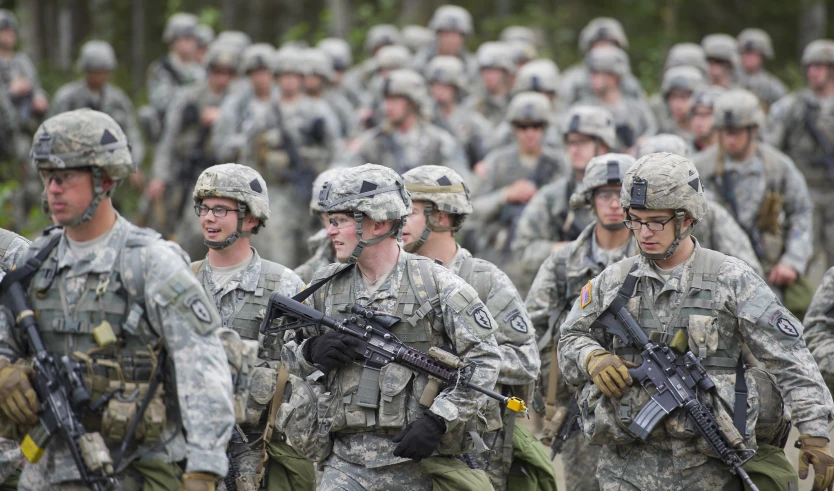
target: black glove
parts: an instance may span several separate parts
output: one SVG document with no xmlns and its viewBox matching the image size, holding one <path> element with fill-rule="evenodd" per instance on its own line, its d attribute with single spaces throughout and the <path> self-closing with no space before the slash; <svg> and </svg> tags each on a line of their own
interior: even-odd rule
<svg viewBox="0 0 834 491">
<path fill-rule="evenodd" d="M 407 425 L 392 441 L 398 443 L 397 447 L 394 449 L 393 456 L 412 459 L 418 461 L 424 458 L 430 457 L 438 445 L 446 430 L 446 425 L 444 419 L 432 413 L 427 411 L 423 417 Z"/>
<path fill-rule="evenodd" d="M 327 135 L 326 128 L 326 121 L 322 118 L 317 118 L 313 120 L 308 129 L 307 136 L 308 134 L 311 143 L 317 145 L 323 145 L 325 141 Z"/>
<path fill-rule="evenodd" d="M 305 346 L 304 356 L 307 361 L 323 371 L 328 372 L 332 369 L 340 367 L 352 361 L 357 354 L 356 349 L 359 345 L 359 341 L 351 336 L 335 331 L 329 331 L 323 335 L 314 337 L 309 340 Z"/>
</svg>

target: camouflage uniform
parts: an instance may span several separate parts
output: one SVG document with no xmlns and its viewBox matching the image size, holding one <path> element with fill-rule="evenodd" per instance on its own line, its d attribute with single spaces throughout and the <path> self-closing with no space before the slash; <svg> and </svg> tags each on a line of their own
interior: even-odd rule
<svg viewBox="0 0 834 491">
<path fill-rule="evenodd" d="M 489 94 L 484 89 L 476 88 L 474 92 L 466 101 L 466 105 L 487 119 L 493 127 L 502 122 L 509 102 L 509 93 L 501 94 Z M 504 43 L 486 42 L 479 47 L 476 53 L 476 59 L 479 70 L 490 68 L 498 69 L 505 72 L 505 81 L 508 85 L 510 78 L 515 72 L 515 67 L 512 61 L 509 47 Z"/>
<path fill-rule="evenodd" d="M 729 89 L 738 88 L 738 81 L 740 62 L 739 49 L 736 41 L 731 35 L 720 33 L 718 34 L 711 34 L 704 37 L 700 43 L 703 48 L 708 62 L 719 62 L 725 65 L 729 76 L 728 86 L 723 87 Z M 721 85 L 716 81 L 712 80 L 707 76 L 709 85 Z"/>
<path fill-rule="evenodd" d="M 684 490 L 742 489 L 741 481 L 716 459 L 681 409 L 673 412 L 643 441 L 625 428 L 649 399 L 647 391 L 627 387 L 620 401 L 606 397 L 592 381 L 586 364 L 590 356 L 611 356 L 606 350 L 628 361 L 640 362 L 640 356 L 628 347 L 613 346 L 590 329 L 591 324 L 611 304 L 630 269 L 637 280 L 637 293 L 625 306 L 650 337 L 668 341 L 677 332 L 683 330 L 690 349 L 698 353 L 717 388 L 699 398 L 713 411 L 734 407 L 735 367 L 744 343 L 774 376 L 781 390 L 793 396 L 785 399 L 801 434 L 827 437 L 833 407 L 830 395 L 802 339 L 802 325 L 782 306 L 762 279 L 740 261 L 700 247 L 697 242 L 690 257 L 674 268 L 665 282 L 656 271 L 652 260 L 642 255 L 613 264 L 585 286 L 562 327 L 558 363 L 567 383 L 578 388 L 584 434 L 591 444 L 603 445 L 597 467 L 602 489 L 655 489 Z M 639 177 L 647 180 L 646 209 L 675 209 L 677 240 L 692 240 L 679 226 L 686 213 L 697 220 L 707 206 L 693 164 L 668 153 L 645 156 L 627 173 L 620 202 L 625 207 L 636 206 L 632 200 L 632 182 Z M 747 369 L 745 375 L 749 390 L 746 419 L 749 436 L 744 442 L 746 448 L 757 448 L 757 442 L 773 436 L 754 432 L 758 418 L 767 409 L 760 398 L 763 394 Z M 710 290 L 712 301 L 699 303 L 691 292 Z M 659 257 L 668 257 L 673 247 Z"/>
<path fill-rule="evenodd" d="M 346 70 L 342 81 L 342 85 L 348 93 L 352 94 L 351 100 L 356 107 L 370 106 L 372 99 L 369 93 L 370 81 L 378 69 L 374 54 L 384 46 L 402 44 L 401 36 L 397 27 L 389 24 L 378 24 L 369 29 L 365 38 L 364 48 L 366 57 L 365 61 Z"/>
<path fill-rule="evenodd" d="M 668 133 L 676 135 L 688 141 L 692 141 L 692 136 L 690 132 L 679 127 L 671 114 L 666 102 L 670 94 L 674 90 L 682 90 L 690 93 L 690 97 L 699 90 L 705 87 L 706 81 L 703 75 L 697 68 L 689 66 L 681 66 L 668 69 L 664 74 L 661 87 L 662 103 L 661 107 L 653 107 L 653 111 L 658 123 L 658 131 L 661 133 Z"/>
<path fill-rule="evenodd" d="M 28 239 L 8 230 L 0 229 L 0 270 L 5 265 L 9 267 L 17 263 L 22 256 L 25 255 L 32 242 Z"/>
<path fill-rule="evenodd" d="M 220 326 L 218 314 L 194 277 L 180 248 L 150 230 L 137 228 L 118 215 L 114 227 L 100 238 L 101 243 L 83 257 L 75 257 L 72 246 L 62 229 L 54 228 L 33 244 L 27 257 L 32 257 L 58 236 L 58 242 L 30 283 L 28 297 L 40 323 L 40 328 L 47 350 L 58 356 L 74 351 L 90 354 L 97 378 L 119 381 L 120 377 L 144 385 L 150 377 L 152 356 L 146 350 L 159 341 L 169 363 L 164 374 L 164 384 L 149 406 L 159 424 L 146 426 L 147 441 L 136 440 L 128 452 L 141 451 L 144 459 L 157 459 L 164 468 L 187 459 L 186 471 L 224 476 L 228 466 L 224 450 L 234 423 L 229 369 L 217 331 Z M 44 122 L 35 136 L 31 163 L 41 169 L 92 167 L 95 196 L 86 213 L 75 224 L 89 221 L 99 203 L 111 193 L 100 189 L 104 172 L 118 183 L 133 171 L 125 135 L 111 117 L 86 109 L 60 114 Z M 25 466 L 19 489 L 32 490 L 77 489 L 78 472 L 62 439 L 52 439 L 41 461 Z M 0 326 L 0 354 L 11 360 L 31 356 L 26 342 L 4 314 Z M 100 349 L 90 333 L 106 320 L 121 343 L 117 352 L 112 345 Z M 116 423 L 110 430 L 88 427 L 112 438 L 109 449 L 114 456 L 124 436 Z M 133 466 L 116 478 L 142 488 L 142 477 Z M 122 366 L 119 376 L 96 360 L 110 360 Z M 97 290 L 97 300 L 86 299 L 90 290 Z M 158 440 L 167 443 L 160 447 L 151 437 L 158 430 Z M 93 401 L 102 394 L 93 389 Z"/>
<path fill-rule="evenodd" d="M 435 10 L 428 27 L 436 33 L 442 30 L 456 31 L 465 36 L 469 36 L 474 33 L 473 21 L 470 13 L 462 7 L 454 5 L 442 5 Z M 423 73 L 429 62 L 437 55 L 437 42 L 433 40 L 414 55 L 413 67 L 418 73 Z M 464 63 L 466 76 L 472 84 L 478 79 L 478 64 L 474 55 L 467 50 L 464 45 L 456 56 Z"/>
<path fill-rule="evenodd" d="M 297 275 L 306 283 L 311 281 L 315 272 L 324 267 L 337 261 L 330 237 L 328 236 L 326 228 L 322 228 L 306 240 L 311 257 L 305 262 L 294 270 Z M 319 195 L 326 182 L 333 182 L 337 177 L 341 169 L 336 168 L 325 171 L 319 174 L 313 183 L 309 209 L 313 217 L 318 218 L 325 211 L 318 202 Z"/>
<path fill-rule="evenodd" d="M 822 282 L 816 292 L 808 309 L 803 323 L 806 327 L 804 335 L 805 341 L 818 366 L 821 373 L 829 389 L 834 388 L 834 356 L 832 356 L 832 349 L 831 336 L 834 331 L 834 284 L 834 268 L 830 268 L 824 275 Z"/>
<path fill-rule="evenodd" d="M 757 141 L 755 153 L 747 162 L 736 162 L 721 154 L 718 144 L 696 155 L 693 160 L 698 168 L 706 188 L 713 191 L 719 203 L 730 209 L 730 205 L 722 190 L 724 179 L 731 179 L 738 212 L 733 214 L 744 230 L 760 229 L 764 256 L 760 258 L 765 274 L 769 274 L 770 268 L 778 262 L 787 264 L 803 275 L 813 250 L 811 233 L 813 208 L 805 181 L 789 157 L 767 144 Z M 732 90 L 719 97 L 715 104 L 716 119 L 715 124 L 716 128 L 757 126 L 761 128 L 764 124 L 764 116 L 754 95 L 744 90 Z M 781 210 L 770 211 L 767 216 L 762 216 L 763 202 L 774 200 L 766 197 L 775 194 L 781 195 Z"/>
<path fill-rule="evenodd" d="M 407 25 L 402 28 L 401 32 L 403 44 L 414 54 L 415 54 L 436 39 L 434 31 L 426 27 L 418 25 Z"/>
<path fill-rule="evenodd" d="M 765 141 L 784 152 L 791 158 L 808 183 L 814 208 L 813 244 L 815 249 L 825 256 L 825 268 L 834 265 L 834 251 L 831 246 L 834 241 L 834 207 L 830 206 L 834 198 L 831 178 L 827 177 L 827 167 L 816 162 L 825 152 L 811 135 L 805 124 L 806 119 L 814 122 L 829 145 L 834 141 L 834 107 L 830 102 L 830 98 L 819 98 L 808 88 L 787 95 L 770 107 Z M 805 70 L 810 63 L 819 63 L 834 66 L 834 42 L 827 40 L 818 40 L 809 44 L 803 52 L 802 65 Z"/>
<path fill-rule="evenodd" d="M 785 95 L 787 90 L 784 84 L 775 76 L 762 67 L 757 73 L 750 74 L 743 70 L 739 70 L 739 85 L 754 93 L 766 108 L 770 106 Z M 742 52 L 755 52 L 761 55 L 764 60 L 771 60 L 775 57 L 769 34 L 763 30 L 754 28 L 743 29 L 737 38 L 739 47 Z"/>
<path fill-rule="evenodd" d="M 620 247 L 610 250 L 602 249 L 597 242 L 595 221 L 584 229 L 578 238 L 550 255 L 539 269 L 525 303 L 535 330 L 542 361 L 542 367 L 536 394 L 546 402 L 544 407 L 535 408 L 546 420 L 545 443 L 554 436 L 563 422 L 570 400 L 574 395 L 559 375 L 549 371 L 558 367 L 553 366 L 559 337 L 559 328 L 584 285 L 609 265 L 639 252 L 635 241 L 631 237 Z M 588 470 L 596 468 L 598 448 L 590 446 L 580 437 L 575 435 L 564 443 L 562 455 L 567 490 L 591 490 L 600 488 L 595 475 Z M 608 162 L 616 162 L 620 179 L 635 161 L 631 156 L 616 154 L 605 154 L 591 160 L 586 169 L 586 179 L 571 199 L 574 208 L 588 208 L 592 202 L 593 190 L 597 187 L 617 183 L 616 179 L 608 176 Z M 558 384 L 552 392 L 549 385 L 555 379 Z"/>
<path fill-rule="evenodd" d="M 338 125 L 338 137 L 342 138 L 353 136 L 358 129 L 358 118 L 350 101 L 342 92 L 329 88 L 334 76 L 333 61 L 329 54 L 321 49 L 307 49 L 303 53 L 305 76 L 317 76 L 321 78 L 322 88 L 319 98 L 325 102 L 333 114 L 337 117 Z"/>
<path fill-rule="evenodd" d="M 307 339 L 297 346 L 290 342 L 284 352 L 290 373 L 308 379 L 310 384 L 337 395 L 333 401 L 336 419 L 326 423 L 319 412 L 319 423 L 329 426 L 333 444 L 324 461 L 320 486 L 321 490 L 354 489 L 381 490 L 385 489 L 430 490 L 432 482 L 420 472 L 417 462 L 393 456 L 392 451 L 397 444 L 391 440 L 402 428 L 424 416 L 428 410 L 446 422 L 446 433 L 437 449 L 441 455 L 458 454 L 467 450 L 461 447 L 465 427 L 477 418 L 479 408 L 485 401 L 473 391 L 459 387 L 446 389 L 437 396 L 429 409 L 418 404 L 417 400 L 427 382 L 426 375 L 417 375 L 397 364 L 391 364 L 381 370 L 379 382 L 384 391 L 378 408 L 357 407 L 357 397 L 346 397 L 359 382 L 362 369 L 358 364 L 349 364 L 333 370 L 326 378 L 304 357 L 305 347 L 311 340 Z M 451 345 L 456 352 L 463 355 L 464 362 L 477 365 L 471 382 L 486 387 L 494 387 L 501 359 L 493 336 L 495 321 L 478 297 L 477 292 L 448 270 L 428 259 L 400 251 L 396 266 L 374 293 L 369 294 L 356 266 L 335 278 L 306 300 L 312 307 L 332 317 L 344 319 L 354 301 L 375 310 L 410 318 L 413 323 L 399 322 L 391 330 L 401 338 L 409 339 L 409 345 L 424 351 L 433 346 Z M 344 172 L 321 198 L 325 208 L 329 212 L 345 211 L 379 221 L 395 220 L 392 234 L 400 235 L 402 221 L 410 211 L 410 200 L 399 177 L 389 170 L 377 165 L 368 164 Z M 376 185 L 380 192 L 360 198 L 351 198 L 359 193 L 363 181 Z M 332 265 L 317 272 L 314 281 L 329 275 L 342 265 Z M 424 297 L 433 299 L 426 310 L 415 311 Z M 367 241 L 361 241 L 353 256 L 357 258 Z M 361 228 L 361 219 L 357 219 L 357 228 Z"/>
<path fill-rule="evenodd" d="M 331 58 L 333 62 L 333 69 L 342 74 L 342 80 L 337 84 L 331 86 L 331 91 L 337 92 L 350 102 L 351 106 L 356 110 L 366 103 L 367 96 L 363 87 L 357 87 L 349 82 L 348 72 L 353 62 L 352 54 L 350 45 L 344 40 L 339 38 L 325 38 L 318 43 L 317 47 L 327 53 Z"/>
<path fill-rule="evenodd" d="M 507 275 L 490 262 L 474 257 L 466 248 L 458 247 L 452 260 L 445 266 L 473 287 L 496 321 L 497 328 L 494 334 L 502 359 L 496 389 L 504 394 L 528 400 L 539 369 L 540 362 L 534 334 L 521 298 Z M 458 221 L 452 232 L 461 225 L 463 220 L 472 212 L 472 205 L 462 179 L 447 168 L 438 166 L 422 166 L 407 172 L 403 178 L 413 200 L 424 202 L 427 226 L 419 239 L 423 240 L 432 231 L 447 231 L 435 225 L 433 214 L 434 209 L 456 216 Z M 489 464 L 488 474 L 495 489 L 507 489 L 507 477 L 512 461 L 512 432 L 506 428 L 485 435 L 485 439 L 492 448 L 488 455 L 479 454 L 479 462 L 482 468 Z M 496 401 L 490 401 L 488 415 L 497 425 L 503 419 L 514 428 L 516 415 L 509 411 L 504 411 L 503 417 Z M 422 243 L 418 240 L 416 248 L 410 248 L 415 243 L 407 244 L 407 248 L 419 254 Z"/>
<path fill-rule="evenodd" d="M 123 129 L 128 137 L 133 161 L 140 165 L 144 158 L 145 151 L 144 144 L 140 130 L 134 114 L 134 108 L 130 99 L 120 88 L 109 83 L 105 84 L 99 92 L 92 92 L 83 79 L 62 86 L 56 93 L 49 111 L 50 116 L 64 112 L 85 107 L 106 113 L 112 117 Z M 102 41 L 89 41 L 82 46 L 77 66 L 80 71 L 107 71 L 112 73 L 117 65 L 116 58 L 112 47 L 109 43 Z"/>
</svg>

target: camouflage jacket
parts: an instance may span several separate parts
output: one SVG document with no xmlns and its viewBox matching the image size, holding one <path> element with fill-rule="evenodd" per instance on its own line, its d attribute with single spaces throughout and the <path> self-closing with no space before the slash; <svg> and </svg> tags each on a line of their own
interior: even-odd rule
<svg viewBox="0 0 834 491">
<path fill-rule="evenodd" d="M 494 96 L 487 94 L 484 90 L 471 95 L 464 101 L 464 105 L 468 108 L 481 115 L 489 122 L 492 127 L 498 126 L 504 119 L 509 102 L 509 95 L 501 96 Z"/>
<path fill-rule="evenodd" d="M 593 105 L 602 107 L 611 112 L 616 127 L 617 139 L 617 146 L 616 151 L 624 151 L 637 145 L 638 139 L 645 136 L 654 136 L 659 130 L 653 113 L 645 99 L 639 99 L 623 95 L 619 101 L 613 105 L 605 103 L 594 95 L 590 94 L 579 101 L 580 103 Z"/>
<path fill-rule="evenodd" d="M 559 111 L 554 111 L 551 115 L 544 135 L 543 144 L 551 148 L 560 152 L 564 151 L 564 143 L 563 124 L 564 114 Z M 503 119 L 493 130 L 489 142 L 489 148 L 493 149 L 514 143 L 515 135 L 512 125 L 507 121 Z"/>
<path fill-rule="evenodd" d="M 0 229 L 0 269 L 6 270 L 10 269 L 12 265 L 17 264 L 26 254 L 31 243 L 28 239 L 8 230 Z"/>
<path fill-rule="evenodd" d="M 702 220 L 696 224 L 693 233 L 697 238 L 702 247 L 720 252 L 740 259 L 746 263 L 760 276 L 764 274 L 761 263 L 757 257 L 752 245 L 750 239 L 728 211 L 714 200 L 708 199 L 708 211 Z M 708 192 L 708 196 L 713 195 Z"/>
<path fill-rule="evenodd" d="M 738 82 L 740 86 L 754 93 L 767 108 L 786 95 L 787 90 L 784 84 L 775 76 L 766 70 L 762 69 L 755 74 L 749 75 L 741 69 L 738 74 Z"/>
<path fill-rule="evenodd" d="M 804 318 L 805 331 L 804 335 L 807 346 L 813 356 L 830 391 L 834 386 L 834 267 L 827 270 L 819 287 L 816 292 Z"/>
<path fill-rule="evenodd" d="M 204 80 L 206 76 L 204 68 L 197 63 L 182 64 L 173 54 L 168 54 L 151 63 L 147 70 L 147 87 L 149 103 L 161 116 L 165 114 L 175 94 L 179 88 Z"/>
<path fill-rule="evenodd" d="M 563 102 L 563 107 L 568 107 L 592 95 L 593 93 L 590 86 L 590 73 L 587 67 L 584 63 L 578 63 L 569 67 L 562 73 L 559 93 L 559 97 Z M 624 96 L 646 101 L 646 95 L 638 79 L 632 74 L 628 74 L 621 82 L 621 89 Z"/>
</svg>

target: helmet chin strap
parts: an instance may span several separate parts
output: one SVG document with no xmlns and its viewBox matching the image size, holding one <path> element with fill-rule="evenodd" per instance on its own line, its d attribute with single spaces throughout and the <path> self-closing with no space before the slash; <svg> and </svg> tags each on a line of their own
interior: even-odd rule
<svg viewBox="0 0 834 491">
<path fill-rule="evenodd" d="M 437 225 L 433 214 L 434 204 L 427 201 L 424 206 L 424 214 L 426 218 L 426 225 L 417 241 L 411 243 L 404 246 L 405 252 L 416 253 L 421 249 L 427 240 L 431 232 L 441 232 L 448 231 L 457 232 L 462 225 L 462 220 L 455 226 L 443 226 Z"/>
<path fill-rule="evenodd" d="M 212 249 L 221 250 L 229 247 L 235 243 L 239 237 L 247 237 L 252 235 L 252 231 L 243 231 L 242 228 L 244 219 L 247 211 L 247 207 L 244 203 L 238 202 L 238 218 L 236 231 L 223 241 L 211 241 L 207 239 L 204 239 L 204 244 Z"/>
<path fill-rule="evenodd" d="M 664 253 L 649 253 L 645 251 L 640 247 L 640 254 L 650 260 L 665 260 L 671 257 L 675 252 L 681 241 L 690 236 L 694 227 L 695 222 L 682 233 L 681 230 L 686 215 L 683 210 L 675 210 L 675 233 L 676 237 L 674 241 Z"/>
<path fill-rule="evenodd" d="M 93 181 L 94 196 L 90 204 L 87 208 L 82 216 L 74 219 L 65 225 L 68 227 L 73 227 L 91 221 L 98 207 L 103 200 L 109 196 L 115 186 L 109 191 L 105 191 L 103 187 L 102 172 L 101 168 L 92 166 L 91 170 Z M 45 190 L 43 197 L 44 208 L 48 210 L 48 205 L 46 201 Z"/>
<path fill-rule="evenodd" d="M 395 223 L 389 232 L 378 237 L 370 239 L 363 239 L 363 231 L 362 222 L 364 215 L 360 212 L 354 210 L 353 214 L 356 224 L 356 234 L 359 239 L 357 246 L 355 247 L 347 261 L 348 264 L 353 264 L 357 262 L 363 250 L 366 246 L 376 244 L 389 237 L 395 236 L 397 240 L 401 240 L 402 231 L 405 219 L 395 220 Z"/>
<path fill-rule="evenodd" d="M 625 224 L 621 222 L 617 223 L 617 222 L 609 224 L 605 224 L 600 222 L 600 224 L 605 230 L 612 231 L 617 231 L 621 230 L 625 228 Z"/>
</svg>

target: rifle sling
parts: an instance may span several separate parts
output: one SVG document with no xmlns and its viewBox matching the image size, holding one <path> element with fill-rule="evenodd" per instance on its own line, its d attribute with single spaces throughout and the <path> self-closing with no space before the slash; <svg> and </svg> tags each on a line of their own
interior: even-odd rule
<svg viewBox="0 0 834 491">
<path fill-rule="evenodd" d="M 338 268 L 337 271 L 326 277 L 319 280 L 308 288 L 306 288 L 291 298 L 296 301 L 302 303 L 314 293 L 330 281 L 343 272 L 353 268 L 354 264 L 350 264 L 345 267 Z"/>
<path fill-rule="evenodd" d="M 3 284 L 7 285 L 19 282 L 23 284 L 26 290 L 28 287 L 28 283 L 32 276 L 37 272 L 51 252 L 59 244 L 62 234 L 55 234 L 39 252 L 35 256 L 30 258 L 19 268 L 15 268 L 6 275 L 3 279 Z"/>
<path fill-rule="evenodd" d="M 276 415 L 282 401 L 283 396 L 288 380 L 289 374 L 284 363 L 281 362 L 276 379 L 276 386 L 269 409 L 266 427 L 264 434 L 263 441 L 262 458 L 256 469 L 257 482 L 255 484 L 259 486 L 263 479 L 265 466 L 268 459 L 268 445 L 271 440 L 274 428 Z"/>
</svg>

